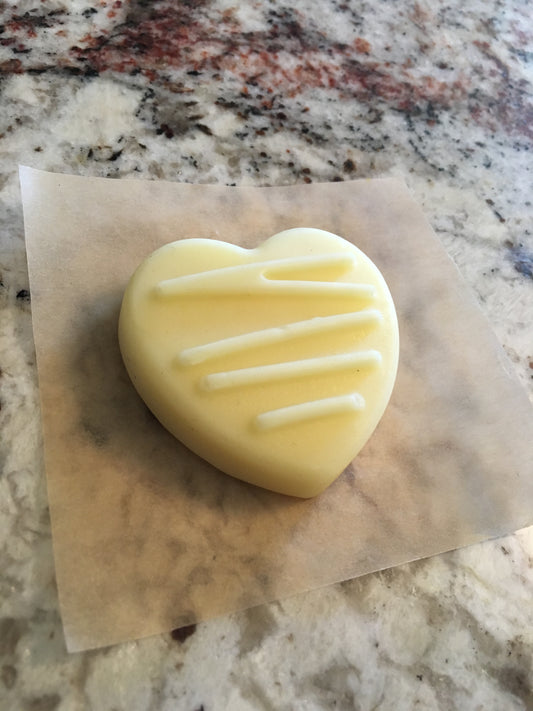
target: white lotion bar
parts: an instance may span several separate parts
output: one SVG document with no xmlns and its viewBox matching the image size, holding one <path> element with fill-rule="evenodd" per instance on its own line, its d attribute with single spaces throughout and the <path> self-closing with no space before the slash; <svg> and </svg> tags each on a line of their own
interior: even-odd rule
<svg viewBox="0 0 533 711">
<path fill-rule="evenodd" d="M 123 359 L 136 390 L 163 425 L 192 450 L 224 472 L 245 481 L 284 494 L 308 498 L 321 492 L 341 474 L 371 435 L 387 406 L 396 376 L 399 345 L 397 320 L 392 297 L 380 272 L 367 256 L 343 238 L 317 229 L 299 228 L 279 233 L 252 251 L 215 240 L 193 239 L 171 243 L 157 250 L 140 265 L 127 286 L 120 315 L 119 338 Z"/>
</svg>

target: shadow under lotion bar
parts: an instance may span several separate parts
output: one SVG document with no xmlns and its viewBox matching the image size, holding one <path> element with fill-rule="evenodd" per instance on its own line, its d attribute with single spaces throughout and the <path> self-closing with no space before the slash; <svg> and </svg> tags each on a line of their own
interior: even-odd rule
<svg viewBox="0 0 533 711">
<path fill-rule="evenodd" d="M 389 401 L 397 371 L 399 344 L 398 327 L 394 304 L 384 278 L 370 259 L 351 243 L 328 232 L 310 228 L 297 228 L 278 233 L 253 250 L 210 239 L 188 239 L 165 245 L 146 258 L 130 280 L 123 299 L 119 325 L 119 342 L 125 364 L 136 390 L 161 423 L 186 446 L 224 472 L 252 484 L 300 498 L 318 495 L 341 474 L 373 433 Z"/>
</svg>

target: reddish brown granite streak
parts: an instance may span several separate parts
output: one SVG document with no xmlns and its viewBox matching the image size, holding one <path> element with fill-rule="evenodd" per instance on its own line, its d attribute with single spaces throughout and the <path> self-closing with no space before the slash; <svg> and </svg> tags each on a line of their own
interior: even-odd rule
<svg viewBox="0 0 533 711">
<path fill-rule="evenodd" d="M 112 37 L 85 38 L 85 46 L 73 48 L 73 56 L 92 71 L 103 72 L 108 70 L 143 74 L 151 80 L 167 79 L 172 72 L 184 72 L 186 82 L 174 85 L 174 91 L 187 91 L 203 82 L 224 81 L 226 91 L 233 84 L 238 91 L 247 86 L 254 86 L 267 93 L 282 92 L 289 98 L 313 88 L 337 91 L 339 100 L 356 99 L 364 104 L 378 100 L 391 109 L 409 113 L 427 105 L 445 110 L 466 102 L 473 121 L 494 131 L 497 122 L 507 131 L 532 138 L 531 107 L 526 106 L 519 87 L 514 87 L 500 65 L 492 103 L 471 89 L 478 87 L 475 71 L 458 73 L 452 81 L 437 80 L 438 71 L 421 74 L 410 56 L 395 62 L 376 61 L 372 56 L 372 44 L 363 37 L 357 37 L 349 45 L 331 41 L 315 28 L 303 25 L 296 10 L 265 11 L 269 29 L 251 33 L 244 32 L 232 9 L 219 13 L 214 20 L 198 10 L 207 3 L 190 0 L 186 3 L 155 2 L 115 30 Z M 428 18 L 417 4 L 411 20 L 420 27 Z M 473 44 L 484 58 L 491 58 L 485 46 Z M 194 74 L 194 80 L 187 86 L 187 72 Z"/>
<path fill-rule="evenodd" d="M 364 102 L 377 97 L 397 110 L 411 110 L 421 101 L 428 101 L 437 106 L 448 107 L 465 93 L 464 80 L 446 83 L 428 76 L 416 77 L 410 71 L 409 62 L 399 69 L 370 59 L 371 43 L 359 36 L 350 45 L 331 42 L 316 30 L 304 28 L 299 24 L 295 12 L 275 15 L 269 29 L 262 32 L 243 33 L 232 12 L 222 13 L 217 23 L 197 16 L 193 7 L 183 4 L 155 3 L 149 12 L 117 28 L 112 37 L 84 38 L 85 46 L 72 49 L 74 57 L 96 71 L 140 72 L 151 79 L 160 78 L 172 70 L 187 69 L 198 77 L 206 73 L 210 80 L 231 77 L 242 86 L 254 85 L 270 93 L 281 88 L 287 96 L 294 96 L 309 88 L 337 89 L 343 98 L 356 98 Z M 203 80 L 196 77 L 195 85 Z"/>
<path fill-rule="evenodd" d="M 252 32 L 245 31 L 235 8 L 220 10 L 209 0 L 158 0 L 148 3 L 130 3 L 126 0 L 101 0 L 98 12 L 108 18 L 121 16 L 120 24 L 111 23 L 107 30 L 87 19 L 88 33 L 62 54 L 42 53 L 33 60 L 32 43 L 37 47 L 43 32 L 60 36 L 67 18 L 63 11 L 10 17 L 0 32 L 0 44 L 4 45 L 4 59 L 0 58 L 0 70 L 7 74 L 26 70 L 41 71 L 58 68 L 90 76 L 109 71 L 141 76 L 163 85 L 173 93 L 192 92 L 203 85 L 214 87 L 219 83 L 226 96 L 259 93 L 292 97 L 314 90 L 333 91 L 335 100 L 355 100 L 379 110 L 389 109 L 410 114 L 423 113 L 431 106 L 427 127 L 435 125 L 438 111 L 467 111 L 469 119 L 492 132 L 501 129 L 511 134 L 533 139 L 533 110 L 527 99 L 525 79 L 512 79 L 510 67 L 516 68 L 516 63 L 505 62 L 490 49 L 490 33 L 479 32 L 467 48 L 474 58 L 467 62 L 459 60 L 457 70 L 453 66 L 455 57 L 442 41 L 438 46 L 431 39 L 436 16 L 415 3 L 407 19 L 418 29 L 418 43 L 412 51 L 394 46 L 390 62 L 384 59 L 391 47 L 377 47 L 362 35 L 346 43 L 337 42 L 321 30 L 315 19 L 268 1 L 261 5 L 263 28 Z M 528 62 L 528 34 L 516 27 L 509 41 L 513 59 Z M 428 67 L 421 73 L 420 65 Z"/>
</svg>

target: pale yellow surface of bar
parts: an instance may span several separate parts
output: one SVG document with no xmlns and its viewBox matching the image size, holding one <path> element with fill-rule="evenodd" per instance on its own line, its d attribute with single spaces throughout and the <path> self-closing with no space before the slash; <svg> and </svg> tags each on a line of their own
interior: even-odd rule
<svg viewBox="0 0 533 711">
<path fill-rule="evenodd" d="M 227 474 L 276 492 L 306 498 L 319 494 L 340 475 L 368 440 L 387 406 L 396 376 L 399 346 L 398 327 L 392 296 L 377 266 L 353 244 L 329 232 L 308 228 L 297 228 L 278 233 L 253 250 L 206 238 L 183 240 L 159 248 L 141 264 L 130 281 L 123 299 L 119 325 L 119 340 L 123 359 L 136 389 L 160 422 L 189 448 Z"/>
</svg>

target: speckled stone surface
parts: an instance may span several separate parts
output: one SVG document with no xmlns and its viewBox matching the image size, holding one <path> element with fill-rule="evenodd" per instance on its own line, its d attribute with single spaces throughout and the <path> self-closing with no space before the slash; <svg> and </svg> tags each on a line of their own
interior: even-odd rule
<svg viewBox="0 0 533 711">
<path fill-rule="evenodd" d="M 528 2 L 492 0 L 485 2 L 353 2 L 306 0 L 300 3 L 208 1 L 168 2 L 74 2 L 25 0 L 0 4 L 0 533 L 0 708 L 19 710 L 122 709 L 203 711 L 269 709 L 533 709 L 533 528 L 502 539 L 380 573 L 166 635 L 94 652 L 66 655 L 58 612 L 44 475 L 41 460 L 41 436 L 17 163 L 83 175 L 147 178 L 246 185 L 278 185 L 387 175 L 404 177 L 470 287 L 515 366 L 517 375 L 533 401 L 533 253 L 531 187 L 533 33 Z"/>
</svg>

